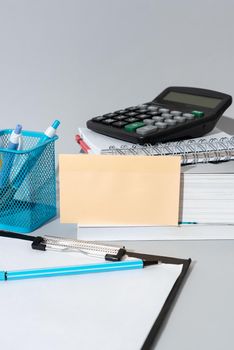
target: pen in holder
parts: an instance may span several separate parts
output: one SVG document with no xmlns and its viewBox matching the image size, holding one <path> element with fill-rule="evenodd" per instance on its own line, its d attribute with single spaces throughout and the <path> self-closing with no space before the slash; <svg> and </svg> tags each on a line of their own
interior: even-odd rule
<svg viewBox="0 0 234 350">
<path fill-rule="evenodd" d="M 58 138 L 56 135 L 50 138 L 45 138 L 45 134 L 40 132 L 22 131 L 22 139 L 24 146 L 24 150 L 13 150 L 7 148 L 12 130 L 0 130 L 0 157 L 1 161 L 0 168 L 0 179 L 4 174 L 4 179 L 3 184 L 0 189 L 0 229 L 22 233 L 27 233 L 36 229 L 55 216 L 56 216 L 56 181 L 55 158 L 55 142 Z M 9 168 L 9 160 L 7 166 L 7 179 L 4 164 L 7 159 L 13 159 Z"/>
</svg>

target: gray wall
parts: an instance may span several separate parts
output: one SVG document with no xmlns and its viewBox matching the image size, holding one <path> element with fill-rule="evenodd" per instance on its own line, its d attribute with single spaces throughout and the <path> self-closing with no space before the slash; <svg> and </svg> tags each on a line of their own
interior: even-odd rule
<svg viewBox="0 0 234 350">
<path fill-rule="evenodd" d="M 60 139 L 57 145 L 58 152 L 76 152 L 77 148 L 73 139 L 78 126 L 85 126 L 85 121 L 90 117 L 133 104 L 147 101 L 153 98 L 164 88 L 170 85 L 184 85 L 214 89 L 229 93 L 234 95 L 234 74 L 233 70 L 234 60 L 234 0 L 169 0 L 75 0 L 0 0 L 0 128 L 14 127 L 16 123 L 22 123 L 25 129 L 43 130 L 55 118 L 61 118 Z M 227 111 L 228 116 L 234 116 L 234 106 Z"/>
</svg>

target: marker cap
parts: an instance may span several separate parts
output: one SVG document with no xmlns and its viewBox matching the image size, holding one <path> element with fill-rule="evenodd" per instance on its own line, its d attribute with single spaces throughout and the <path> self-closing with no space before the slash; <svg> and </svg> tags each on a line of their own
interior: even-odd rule
<svg viewBox="0 0 234 350">
<path fill-rule="evenodd" d="M 60 121 L 59 120 L 55 120 L 52 125 L 52 128 L 57 129 L 60 124 Z"/>
<path fill-rule="evenodd" d="M 18 135 L 21 134 L 22 129 L 22 125 L 18 124 L 17 124 L 15 129 L 14 132 L 14 133 Z"/>
</svg>

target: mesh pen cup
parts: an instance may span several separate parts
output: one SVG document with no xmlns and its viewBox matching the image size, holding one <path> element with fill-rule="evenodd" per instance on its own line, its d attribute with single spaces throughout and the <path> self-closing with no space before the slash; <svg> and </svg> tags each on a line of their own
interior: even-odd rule
<svg viewBox="0 0 234 350">
<path fill-rule="evenodd" d="M 41 226 L 52 218 L 56 216 L 56 180 L 55 157 L 55 142 L 58 138 L 57 135 L 43 143 L 39 143 L 45 134 L 38 132 L 22 131 L 22 150 L 9 150 L 7 147 L 12 130 L 9 129 L 0 131 L 0 230 L 12 231 L 22 233 L 29 233 Z"/>
</svg>

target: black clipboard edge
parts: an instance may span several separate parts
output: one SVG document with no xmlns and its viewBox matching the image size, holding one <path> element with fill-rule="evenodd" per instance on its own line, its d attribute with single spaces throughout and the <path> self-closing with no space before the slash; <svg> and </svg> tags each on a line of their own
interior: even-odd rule
<svg viewBox="0 0 234 350">
<path fill-rule="evenodd" d="M 175 299 L 183 282 L 188 270 L 191 263 L 191 259 L 182 259 L 170 257 L 161 256 L 144 254 L 140 254 L 132 252 L 128 252 L 128 256 L 140 258 L 146 261 L 153 261 L 158 260 L 159 262 L 171 264 L 182 264 L 183 266 L 182 270 L 179 276 L 173 286 L 160 312 L 145 340 L 140 350 L 148 350 L 152 349 L 156 339 L 169 311 L 170 310 Z"/>
</svg>

